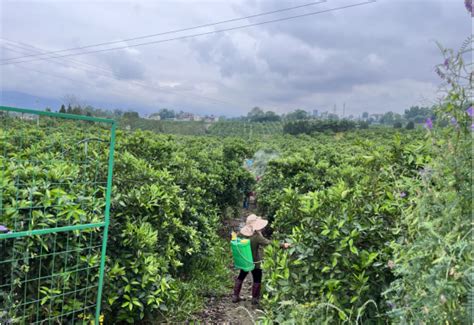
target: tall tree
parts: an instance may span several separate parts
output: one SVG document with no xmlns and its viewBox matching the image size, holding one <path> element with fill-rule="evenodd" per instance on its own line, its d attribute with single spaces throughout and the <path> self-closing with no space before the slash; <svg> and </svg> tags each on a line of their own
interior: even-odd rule
<svg viewBox="0 0 474 325">
<path fill-rule="evenodd" d="M 280 121 L 281 117 L 279 115 L 272 111 L 267 111 L 266 113 L 265 111 L 264 120 L 266 122 L 271 122 Z"/>
<path fill-rule="evenodd" d="M 427 118 L 433 117 L 434 113 L 432 108 L 427 107 L 423 107 L 413 106 L 404 111 L 404 118 L 409 121 L 412 121 L 416 123 L 420 123 L 424 122 Z"/>
<path fill-rule="evenodd" d="M 158 113 L 161 119 L 171 119 L 176 117 L 176 114 L 174 110 L 165 108 L 163 109 L 161 109 Z"/>
<path fill-rule="evenodd" d="M 72 114 L 79 115 L 83 114 L 82 113 L 82 109 L 80 105 L 76 106 L 72 109 Z"/>
<path fill-rule="evenodd" d="M 303 120 L 308 119 L 309 115 L 308 114 L 305 110 L 299 109 L 296 110 L 287 114 L 286 117 L 287 120 Z"/>
<path fill-rule="evenodd" d="M 260 108 L 258 107 L 254 107 L 247 115 L 247 119 L 252 122 L 257 122 L 261 120 L 264 116 L 265 115 L 264 111 Z"/>
<path fill-rule="evenodd" d="M 379 123 L 392 125 L 396 122 L 400 122 L 402 121 L 402 117 L 400 114 L 389 111 L 390 112 L 386 112 L 381 118 Z"/>
<path fill-rule="evenodd" d="M 139 117 L 139 116 L 138 112 L 130 111 L 123 113 L 123 118 L 128 119 L 138 119 Z"/>
</svg>

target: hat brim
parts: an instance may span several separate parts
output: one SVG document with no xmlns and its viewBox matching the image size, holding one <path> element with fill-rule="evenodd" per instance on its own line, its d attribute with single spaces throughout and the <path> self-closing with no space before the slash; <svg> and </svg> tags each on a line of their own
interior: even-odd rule
<svg viewBox="0 0 474 325">
<path fill-rule="evenodd" d="M 260 230 L 261 230 L 267 226 L 268 222 L 269 221 L 260 218 L 253 222 L 253 229 L 257 231 Z"/>
<path fill-rule="evenodd" d="M 241 228 L 240 233 L 245 236 L 249 237 L 253 235 L 254 231 L 254 229 L 249 225 L 245 225 L 245 226 Z"/>
</svg>

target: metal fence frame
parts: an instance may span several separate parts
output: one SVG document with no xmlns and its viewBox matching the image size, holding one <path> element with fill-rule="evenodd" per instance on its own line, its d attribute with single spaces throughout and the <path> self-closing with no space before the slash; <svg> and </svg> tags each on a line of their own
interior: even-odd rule
<svg viewBox="0 0 474 325">
<path fill-rule="evenodd" d="M 75 120 L 86 121 L 110 124 L 110 140 L 106 190 L 105 201 L 104 222 L 75 225 L 53 228 L 39 229 L 27 231 L 22 231 L 3 234 L 0 234 L 0 241 L 7 239 L 27 237 L 37 235 L 42 235 L 61 232 L 66 232 L 96 228 L 102 228 L 102 241 L 99 274 L 99 279 L 97 296 L 95 318 L 95 323 L 99 325 L 103 284 L 104 278 L 104 273 L 106 254 L 108 233 L 110 214 L 110 208 L 112 185 L 114 157 L 115 142 L 116 122 L 111 119 L 100 118 L 89 116 L 85 116 L 59 113 L 12 107 L 0 106 L 0 112 L 10 112 L 37 115 L 69 120 Z M 1 207 L 3 191 L 0 191 L 0 205 Z"/>
</svg>

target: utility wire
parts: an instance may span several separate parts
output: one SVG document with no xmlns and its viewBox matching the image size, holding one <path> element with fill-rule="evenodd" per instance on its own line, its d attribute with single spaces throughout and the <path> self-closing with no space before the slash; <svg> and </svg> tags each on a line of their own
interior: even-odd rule
<svg viewBox="0 0 474 325">
<path fill-rule="evenodd" d="M 241 29 L 263 25 L 278 22 L 290 20 L 335 11 L 347 9 L 349 8 L 367 5 L 376 2 L 376 0 L 370 0 L 368 1 L 354 4 L 318 11 L 292 16 L 255 23 L 248 24 L 224 29 L 188 35 L 172 38 L 129 45 L 97 50 L 62 55 L 54 56 L 50 58 L 60 58 L 81 55 L 104 52 L 123 49 L 149 45 L 154 44 L 162 43 L 179 40 L 189 39 L 195 37 L 214 34 Z M 30 60 L 19 61 L 15 62 L 8 62 L 0 64 L 1 65 L 6 65 L 18 63 L 31 62 L 35 61 L 42 60 L 42 58 L 34 58 Z"/>
<path fill-rule="evenodd" d="M 12 46 L 19 49 L 25 50 L 29 52 L 33 51 L 37 53 L 44 54 L 48 54 L 45 51 L 29 44 L 14 41 L 4 38 L 0 37 L 0 41 L 1 40 L 8 43 L 5 45 Z M 109 72 L 111 71 L 104 67 L 87 63 L 85 62 L 72 59 L 68 58 L 59 59 L 49 58 L 44 58 L 45 60 L 56 63 L 61 62 L 67 61 L 73 64 L 76 64 L 84 66 L 89 66 L 88 70 L 89 69 L 94 68 L 93 72 L 97 70 L 94 69 L 100 69 Z M 14 50 L 10 48 L 9 50 L 16 53 L 25 54 Z"/>
<path fill-rule="evenodd" d="M 55 75 L 57 74 L 52 74 L 48 72 L 40 70 L 33 69 L 31 68 L 27 68 L 23 66 L 18 65 L 14 67 L 17 68 L 19 68 L 24 70 L 36 72 L 37 73 L 46 75 L 61 79 L 68 80 L 74 82 L 78 82 L 78 80 L 71 79 L 63 76 Z M 5 46 L 5 44 L 0 44 L 0 47 L 2 47 L 10 51 L 22 54 L 24 54 L 24 52 L 17 51 L 12 49 Z"/>
<path fill-rule="evenodd" d="M 89 48 L 102 46 L 115 44 L 149 38 L 171 34 L 214 26 L 227 23 L 239 21 L 262 16 L 283 12 L 316 5 L 326 2 L 328 0 L 323 0 L 318 2 L 313 2 L 301 5 L 276 10 L 272 11 L 255 14 L 248 16 L 236 18 L 210 23 L 199 25 L 197 26 L 179 29 L 147 35 L 124 39 L 116 41 L 112 41 L 83 46 L 65 49 L 61 50 L 51 51 L 41 54 L 37 54 L 25 55 L 20 57 L 10 58 L 2 61 L 8 61 L 20 59 L 30 57 L 42 56 L 44 54 L 54 54 Z"/>
<path fill-rule="evenodd" d="M 234 107 L 237 106 L 242 106 L 243 108 L 244 105 L 237 103 L 206 96 L 195 94 L 190 93 L 182 94 L 184 93 L 173 89 L 169 89 L 160 87 L 152 86 L 148 84 L 134 80 L 129 81 L 129 83 L 151 90 L 161 92 L 165 92 L 188 96 L 197 98 L 202 100 L 203 99 L 217 103 L 222 104 L 230 105 Z M 23 66 L 19 68 L 32 71 L 39 73 L 43 73 L 51 76 L 68 80 L 75 82 L 83 82 L 65 77 L 63 77 L 49 73 L 40 70 L 28 69 Z M 95 71 L 93 72 L 97 75 L 109 78 L 115 81 L 123 81 L 114 77 L 115 73 L 111 70 L 101 68 L 106 72 L 110 73 L 112 75 L 109 75 Z M 79 70 L 90 72 L 82 68 L 73 65 L 73 67 Z M 7 49 L 18 53 L 19 52 L 11 49 Z M 45 58 L 49 61 L 52 59 Z M 28 44 L 28 46 L 33 47 L 33 46 Z M 6 48 L 3 44 L 2 46 Z M 42 49 L 36 48 L 40 50 Z M 250 105 L 245 105 L 246 106 Z"/>
</svg>

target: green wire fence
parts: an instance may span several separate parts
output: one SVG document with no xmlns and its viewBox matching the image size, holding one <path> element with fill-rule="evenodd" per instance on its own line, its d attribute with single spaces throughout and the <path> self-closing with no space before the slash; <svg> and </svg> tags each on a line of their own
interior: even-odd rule
<svg viewBox="0 0 474 325">
<path fill-rule="evenodd" d="M 110 207 L 115 137 L 115 124 L 113 120 L 84 116 L 38 111 L 0 106 L 0 324 L 99 324 L 101 320 L 101 303 Z"/>
</svg>

